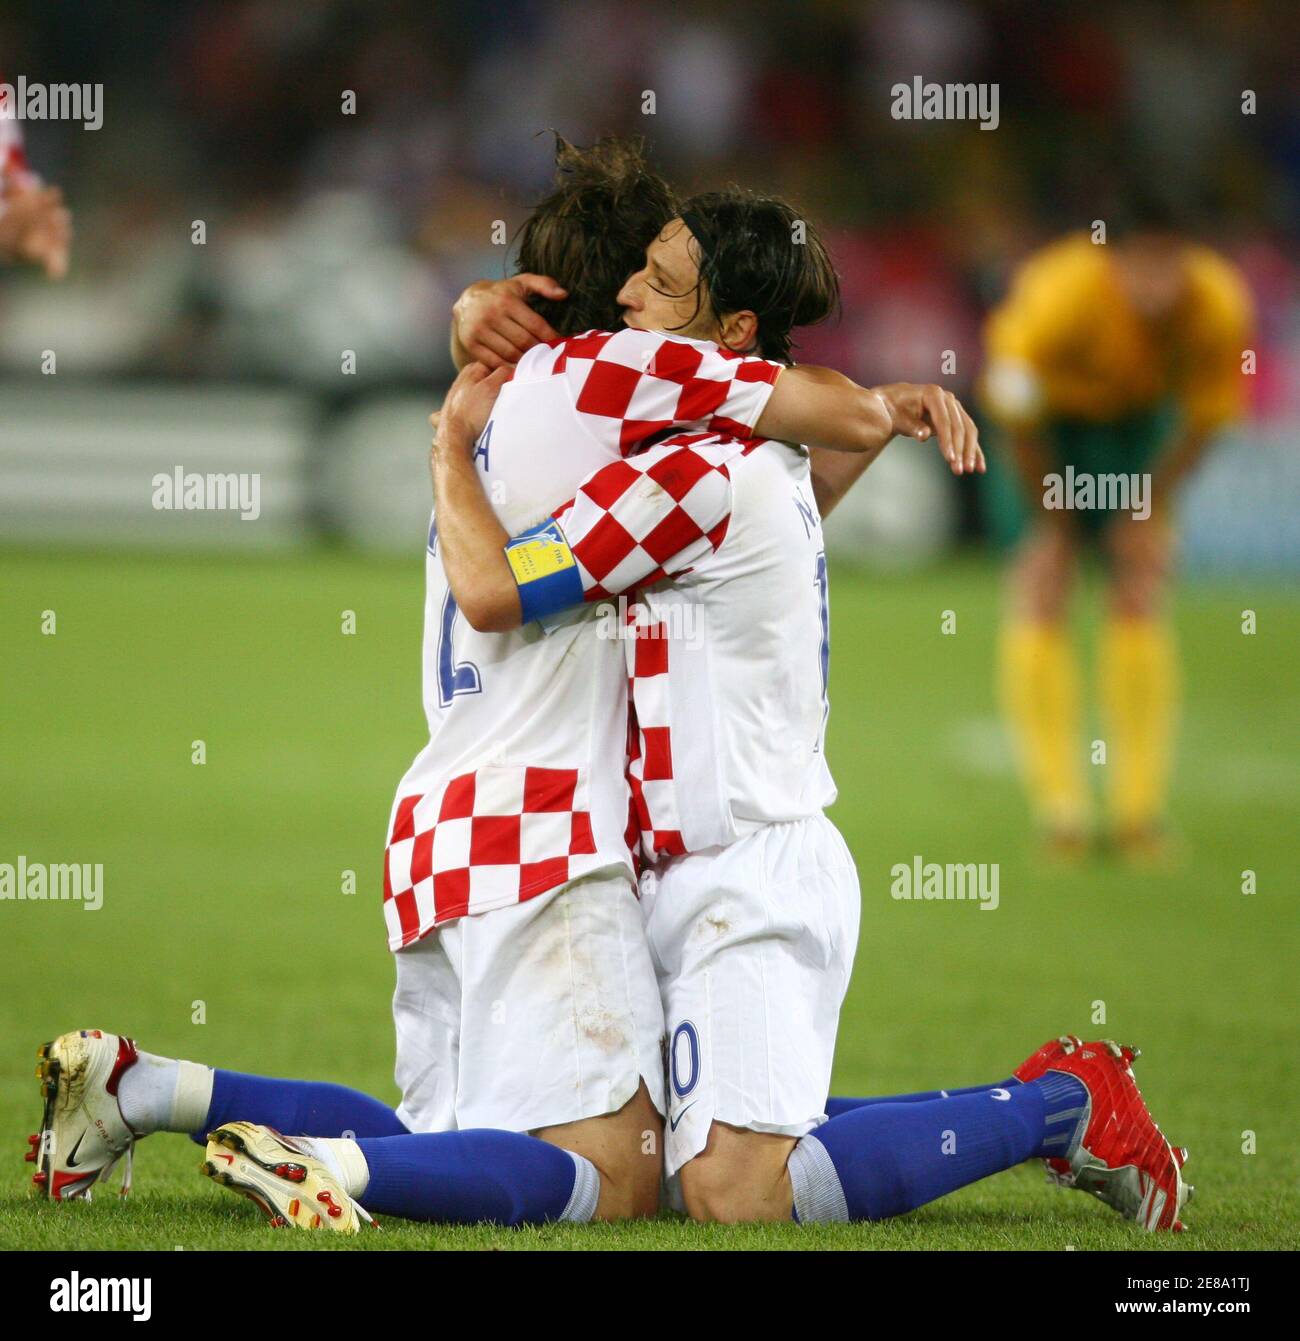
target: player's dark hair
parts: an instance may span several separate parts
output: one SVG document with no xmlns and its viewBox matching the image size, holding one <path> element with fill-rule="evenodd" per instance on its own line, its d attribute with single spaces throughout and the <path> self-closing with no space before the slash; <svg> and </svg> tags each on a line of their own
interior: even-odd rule
<svg viewBox="0 0 1300 1341">
<path fill-rule="evenodd" d="M 556 185 L 549 195 L 535 206 L 518 235 L 518 270 L 548 275 L 569 292 L 563 301 L 531 296 L 528 301 L 560 334 L 571 335 L 590 329 L 617 330 L 623 326 L 622 312 L 615 298 L 630 274 L 642 266 L 646 249 L 677 211 L 676 195 L 664 179 L 652 171 L 646 159 L 644 142 L 639 138 L 604 137 L 585 150 L 572 145 L 556 134 Z"/>
<path fill-rule="evenodd" d="M 763 356 L 789 363 L 793 329 L 825 320 L 840 308 L 839 279 L 826 248 L 810 222 L 785 201 L 736 188 L 693 196 L 682 208 L 681 216 L 696 239 L 700 281 L 696 317 L 705 304 L 716 319 L 741 310 L 752 310 L 758 319 L 757 346 Z"/>
</svg>

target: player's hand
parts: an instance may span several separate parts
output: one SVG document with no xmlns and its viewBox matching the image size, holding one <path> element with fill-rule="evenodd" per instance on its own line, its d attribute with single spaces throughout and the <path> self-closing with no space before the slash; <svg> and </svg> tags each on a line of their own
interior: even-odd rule
<svg viewBox="0 0 1300 1341">
<path fill-rule="evenodd" d="M 0 214 L 0 258 L 41 266 L 49 279 L 61 279 L 67 272 L 72 234 L 71 215 L 63 203 L 62 193 L 58 188 L 37 186 L 13 191 L 5 196 Z"/>
<path fill-rule="evenodd" d="M 896 383 L 874 388 L 884 402 L 890 414 L 894 433 L 923 442 L 934 439 L 953 474 L 984 473 L 987 465 L 978 440 L 978 429 L 958 398 L 951 392 L 935 384 Z"/>
<path fill-rule="evenodd" d="M 453 306 L 453 333 L 469 358 L 492 370 L 514 365 L 527 350 L 539 343 L 557 340 L 561 337 L 526 301 L 532 293 L 551 299 L 564 299 L 568 292 L 547 276 L 523 273 L 501 281 L 479 281 L 467 288 Z"/>
<path fill-rule="evenodd" d="M 513 376 L 510 368 L 499 368 L 491 372 L 481 363 L 475 362 L 467 365 L 460 373 L 448 391 L 440 410 L 430 416 L 430 424 L 435 433 L 435 445 L 470 451 L 486 425 L 501 388 Z"/>
</svg>

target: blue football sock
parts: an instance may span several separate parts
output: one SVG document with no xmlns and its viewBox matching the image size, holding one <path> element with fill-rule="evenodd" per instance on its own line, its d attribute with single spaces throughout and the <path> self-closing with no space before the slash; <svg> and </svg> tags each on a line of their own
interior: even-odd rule
<svg viewBox="0 0 1300 1341">
<path fill-rule="evenodd" d="M 362 1092 L 332 1083 L 278 1079 L 218 1069 L 214 1072 L 211 1101 L 205 1123 L 191 1138 L 203 1145 L 207 1133 L 225 1121 L 243 1120 L 269 1126 L 287 1135 L 372 1137 L 400 1135 L 408 1130 L 391 1107 Z"/>
<path fill-rule="evenodd" d="M 795 1195 L 795 1218 L 802 1221 L 875 1220 L 901 1214 L 1029 1158 L 1067 1155 L 1089 1100 L 1085 1086 L 1073 1076 L 1051 1072 L 1036 1081 L 953 1097 L 907 1103 L 870 1104 L 835 1117 L 798 1142 L 789 1164 Z"/>
<path fill-rule="evenodd" d="M 827 1099 L 825 1111 L 829 1119 L 866 1106 L 888 1103 L 910 1103 L 951 1098 L 980 1093 L 996 1088 L 1011 1088 L 1022 1083 L 1013 1077 L 990 1085 L 975 1086 L 956 1089 L 919 1092 L 899 1095 L 859 1098 L 839 1096 L 832 1096 Z"/>
<path fill-rule="evenodd" d="M 488 1129 L 412 1134 L 357 1141 L 370 1170 L 367 1190 L 357 1198 L 368 1211 L 416 1220 L 462 1223 L 490 1222 L 510 1226 L 565 1219 L 582 1222 L 592 1218 L 599 1191 L 599 1175 L 588 1160 L 526 1134 Z"/>
</svg>

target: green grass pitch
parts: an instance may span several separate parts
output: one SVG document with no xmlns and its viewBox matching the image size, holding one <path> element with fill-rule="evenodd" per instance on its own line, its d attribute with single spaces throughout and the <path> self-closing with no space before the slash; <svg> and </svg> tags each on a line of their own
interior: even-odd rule
<svg viewBox="0 0 1300 1341">
<path fill-rule="evenodd" d="M 1164 1130 L 1191 1148 L 1189 1233 L 1153 1240 L 1097 1203 L 1046 1185 L 1037 1168 L 1019 1167 L 891 1223 L 841 1227 L 697 1228 L 668 1216 L 644 1224 L 512 1231 L 398 1224 L 354 1240 L 271 1232 L 254 1208 L 198 1176 L 199 1149 L 180 1136 L 155 1136 L 138 1147 L 134 1196 L 59 1206 L 28 1198 L 25 1138 L 39 1120 L 34 1048 L 63 1030 L 93 1026 L 133 1033 L 148 1050 L 269 1074 L 336 1079 L 393 1102 L 390 973 L 375 880 L 392 788 L 424 737 L 418 694 L 422 567 L 324 551 L 288 558 L 3 554 L 0 590 L 0 860 L 103 862 L 105 906 L 0 902 L 0 1248 L 305 1248 L 1216 1248 L 1297 1246 L 1297 1146 L 1295 837 L 1300 827 L 1293 724 L 1300 603 L 1279 584 L 1185 586 L 1176 607 L 1186 678 L 1186 719 L 1173 801 L 1182 851 L 1168 869 L 1136 872 L 1097 861 L 1055 868 L 1035 849 L 995 717 L 991 669 L 1000 588 L 992 565 L 972 559 L 901 579 L 839 575 L 834 583 L 831 760 L 841 791 L 833 816 L 854 849 L 863 885 L 863 925 L 854 981 L 842 1019 L 834 1086 L 838 1093 L 886 1093 L 997 1080 L 1048 1036 L 1067 1030 L 1142 1044 L 1138 1076 Z M 999 862 L 1001 907 L 891 900 L 889 868 L 918 854 L 931 861 Z M 1239 613 L 1256 609 L 1259 633 L 1243 637 Z M 191 741 L 206 741 L 207 764 L 191 764 Z M 342 871 L 357 871 L 358 893 L 341 893 Z M 341 634 L 342 611 L 356 611 L 356 635 Z M 56 612 L 57 634 L 41 634 L 44 610 Z M 940 633 L 943 611 L 956 612 L 956 634 Z M 1257 892 L 1241 893 L 1245 869 L 1257 871 Z"/>
</svg>

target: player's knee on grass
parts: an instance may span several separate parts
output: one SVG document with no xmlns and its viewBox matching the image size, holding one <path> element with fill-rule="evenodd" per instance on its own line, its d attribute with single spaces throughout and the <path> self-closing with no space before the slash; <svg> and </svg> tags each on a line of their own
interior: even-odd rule
<svg viewBox="0 0 1300 1341">
<path fill-rule="evenodd" d="M 787 1221 L 793 1216 L 793 1194 L 787 1164 L 796 1142 L 793 1138 L 741 1129 L 714 1122 L 704 1150 L 680 1169 L 681 1193 L 689 1216 L 697 1222 L 733 1223 Z"/>
<path fill-rule="evenodd" d="M 662 1167 L 663 1120 L 654 1107 L 643 1080 L 637 1093 L 619 1112 L 537 1131 L 535 1136 L 589 1159 L 600 1174 L 600 1192 L 594 1219 L 606 1221 L 655 1216 L 659 1209 Z"/>
<path fill-rule="evenodd" d="M 1040 622 L 1057 622 L 1065 617 L 1077 559 L 1077 537 L 1067 524 L 1054 522 L 1039 527 L 1026 539 L 1014 563 L 1012 588 L 1015 613 L 1020 617 Z"/>
</svg>

